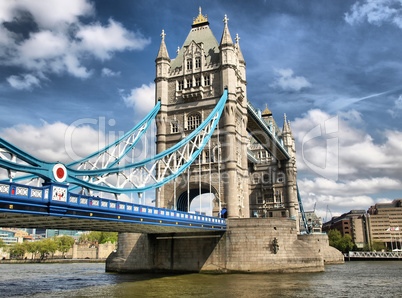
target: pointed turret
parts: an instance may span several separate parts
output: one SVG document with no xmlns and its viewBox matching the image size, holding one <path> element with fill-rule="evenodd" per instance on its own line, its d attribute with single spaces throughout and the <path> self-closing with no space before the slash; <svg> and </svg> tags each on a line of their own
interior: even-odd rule
<svg viewBox="0 0 402 298">
<path fill-rule="evenodd" d="M 240 63 L 244 63 L 245 66 L 245 61 L 241 51 L 239 42 L 240 38 L 237 33 L 236 35 L 236 39 L 235 37 L 236 42 L 235 47 L 237 52 L 238 60 Z"/>
<path fill-rule="evenodd" d="M 229 19 L 228 20 L 226 13 L 223 22 L 224 20 L 224 29 L 221 40 L 220 44 L 221 48 L 223 46 L 233 46 L 233 42 L 229 31 L 227 23 Z"/>
<path fill-rule="evenodd" d="M 290 123 L 287 119 L 287 117 L 285 113 L 284 116 L 284 122 L 282 132 L 282 137 L 284 144 L 288 149 L 288 153 L 293 157 L 295 156 L 295 141 L 290 127 Z"/>
<path fill-rule="evenodd" d="M 165 38 L 166 34 L 165 35 L 164 30 L 162 30 L 161 38 L 162 37 L 161 43 L 156 60 L 156 62 L 160 59 L 165 59 L 169 61 L 170 62 L 169 54 L 168 53 L 165 42 Z"/>
<path fill-rule="evenodd" d="M 235 47 L 229 32 L 228 25 L 228 19 L 226 14 L 223 21 L 224 23 L 224 28 L 220 44 L 219 46 L 220 50 L 220 55 L 221 63 L 223 71 L 222 72 L 222 81 L 224 85 L 228 88 L 228 93 L 235 93 L 237 89 L 237 81 L 236 68 L 237 60 L 235 51 Z"/>
<path fill-rule="evenodd" d="M 290 128 L 287 121 L 287 117 L 285 113 L 284 115 L 284 122 L 282 132 L 282 134 L 288 133 L 290 132 Z"/>
<path fill-rule="evenodd" d="M 165 37 L 166 35 L 163 29 L 161 36 L 162 38 L 160 48 L 157 57 L 155 61 L 156 65 L 156 76 L 155 80 L 156 86 L 156 94 L 155 103 L 160 100 L 162 100 L 162 104 L 164 104 L 168 97 L 167 94 L 167 82 L 169 74 L 170 64 L 170 60 L 167 49 L 165 43 Z"/>
<path fill-rule="evenodd" d="M 240 48 L 240 42 L 239 44 L 240 38 L 238 34 L 236 34 L 236 39 L 235 37 L 236 42 L 235 47 L 236 55 L 237 53 L 238 68 L 240 72 L 242 80 L 245 81 L 246 81 L 246 63 L 243 56 L 242 52 Z M 244 87 L 245 89 L 245 86 Z"/>
</svg>

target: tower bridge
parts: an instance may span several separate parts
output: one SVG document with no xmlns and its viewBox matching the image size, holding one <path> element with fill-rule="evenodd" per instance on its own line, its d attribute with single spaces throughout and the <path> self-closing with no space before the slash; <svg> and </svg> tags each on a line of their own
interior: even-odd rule
<svg viewBox="0 0 402 298">
<path fill-rule="evenodd" d="M 322 251 L 328 251 L 326 236 L 299 239 L 299 210 L 303 210 L 298 194 L 295 143 L 289 123 L 284 115 L 283 129 L 279 128 L 269 109 L 261 110 L 254 108 L 247 96 L 246 66 L 237 34 L 234 43 L 231 37 L 226 16 L 222 35 L 219 44 L 211 30 L 207 18 L 199 10 L 199 15 L 194 19 L 189 33 L 174 59 L 170 59 L 166 45 L 166 34 L 162 30 L 160 47 L 156 58 L 155 107 L 144 119 L 119 139 L 104 148 L 70 164 L 53 163 L 40 160 L 0 138 L 0 167 L 7 171 L 9 180 L 0 182 L 0 226 L 32 226 L 119 231 L 119 248 L 107 261 L 107 271 L 179 270 L 192 271 L 208 270 L 219 271 L 244 271 L 307 270 L 322 271 L 324 257 Z M 156 123 L 156 151 L 154 155 L 139 161 L 131 161 L 138 141 L 143 137 L 152 122 Z M 191 202 L 198 196 L 209 193 L 213 198 L 211 202 L 212 216 L 189 213 Z M 146 191 L 155 191 L 155 206 L 146 206 L 123 201 L 124 194 L 136 193 L 140 196 Z"/>
</svg>

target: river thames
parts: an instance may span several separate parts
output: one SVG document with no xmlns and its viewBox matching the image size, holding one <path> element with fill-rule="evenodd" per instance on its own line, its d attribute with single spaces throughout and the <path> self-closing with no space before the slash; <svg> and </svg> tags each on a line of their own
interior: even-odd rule
<svg viewBox="0 0 402 298">
<path fill-rule="evenodd" d="M 356 261 L 338 265 L 330 265 L 325 267 L 325 272 L 316 273 L 286 274 L 197 274 L 171 275 L 139 274 L 121 274 L 105 273 L 105 264 L 101 263 L 40 264 L 0 264 L 0 297 L 155 297 L 401 297 L 402 291 L 402 262 L 398 261 Z"/>
</svg>

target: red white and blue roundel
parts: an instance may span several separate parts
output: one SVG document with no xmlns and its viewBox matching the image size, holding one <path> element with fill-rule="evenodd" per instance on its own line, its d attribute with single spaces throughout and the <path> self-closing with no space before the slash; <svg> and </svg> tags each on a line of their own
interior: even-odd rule
<svg viewBox="0 0 402 298">
<path fill-rule="evenodd" d="M 58 182 L 63 182 L 66 180 L 67 176 L 67 171 L 66 167 L 62 164 L 58 163 L 59 164 L 54 165 L 53 170 L 53 175 L 54 179 Z"/>
</svg>

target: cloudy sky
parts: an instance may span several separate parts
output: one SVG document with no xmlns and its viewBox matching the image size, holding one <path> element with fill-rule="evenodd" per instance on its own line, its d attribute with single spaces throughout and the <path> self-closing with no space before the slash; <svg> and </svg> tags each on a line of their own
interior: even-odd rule
<svg viewBox="0 0 402 298">
<path fill-rule="evenodd" d="M 43 160 L 69 162 L 75 155 L 82 156 L 96 150 L 108 136 L 128 130 L 153 107 L 155 67 L 154 61 L 159 48 L 161 30 L 165 30 L 167 47 L 171 59 L 175 58 L 177 47 L 181 47 L 201 6 L 218 41 L 222 35 L 224 14 L 228 16 L 231 35 L 239 34 L 242 52 L 247 64 L 248 98 L 255 106 L 263 109 L 267 103 L 280 127 L 283 123 L 283 114 L 287 113 L 297 144 L 298 183 L 303 199 L 305 210 L 312 210 L 314 205 L 318 214 L 323 217 L 340 214 L 353 209 L 365 209 L 378 202 L 385 202 L 402 197 L 402 81 L 402 0 L 288 1 L 279 0 L 253 1 L 153 1 L 27 0 L 0 0 L 0 136 Z M 74 154 L 66 152 L 66 147 L 74 149 Z"/>
</svg>

